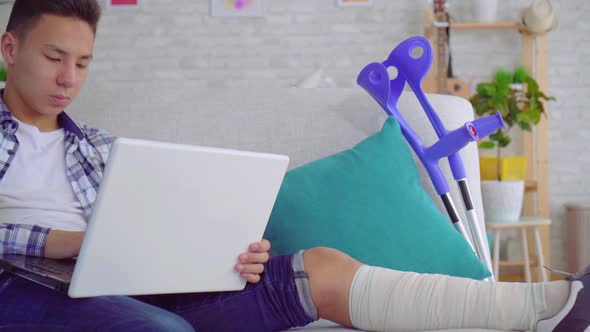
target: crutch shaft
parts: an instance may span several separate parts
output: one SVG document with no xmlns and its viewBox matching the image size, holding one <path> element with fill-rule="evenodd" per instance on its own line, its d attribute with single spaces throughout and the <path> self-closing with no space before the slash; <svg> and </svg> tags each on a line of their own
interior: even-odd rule
<svg viewBox="0 0 590 332">
<path fill-rule="evenodd" d="M 471 236 L 474 243 L 477 255 L 492 274 L 492 278 L 494 277 L 490 252 L 488 243 L 485 231 L 482 228 L 473 205 L 467 181 L 466 179 L 461 179 L 457 181 L 463 200 L 466 212 L 467 222 L 471 231 Z"/>
<path fill-rule="evenodd" d="M 473 244 L 465 228 L 460 219 L 451 197 L 449 193 L 444 193 L 446 194 L 440 195 L 446 210 L 453 225 L 459 232 L 470 246 L 477 256 L 477 253 Z"/>
<path fill-rule="evenodd" d="M 488 243 L 481 228 L 477 219 L 475 210 L 466 210 L 466 214 L 471 231 L 471 234 L 476 251 L 477 255 L 484 264 L 488 270 L 492 273 L 492 278 L 494 277 L 492 263 Z"/>
</svg>

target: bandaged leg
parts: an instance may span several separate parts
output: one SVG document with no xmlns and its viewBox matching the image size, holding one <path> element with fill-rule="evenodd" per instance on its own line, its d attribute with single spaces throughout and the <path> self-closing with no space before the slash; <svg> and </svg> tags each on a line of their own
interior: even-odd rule
<svg viewBox="0 0 590 332">
<path fill-rule="evenodd" d="M 486 282 L 433 274 L 421 274 L 398 271 L 363 265 L 356 273 L 350 291 L 350 315 L 352 323 L 356 328 L 371 331 L 416 331 L 461 328 L 480 328 L 510 330 L 532 330 L 538 320 L 555 315 L 565 305 L 569 292 L 569 282 L 560 281 L 541 284 Z M 555 297 L 550 301 L 546 300 L 548 295 Z"/>
</svg>

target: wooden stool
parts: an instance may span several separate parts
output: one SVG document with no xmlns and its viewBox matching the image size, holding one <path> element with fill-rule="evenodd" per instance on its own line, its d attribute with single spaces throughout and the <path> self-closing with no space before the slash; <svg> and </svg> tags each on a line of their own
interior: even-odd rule
<svg viewBox="0 0 590 332">
<path fill-rule="evenodd" d="M 494 237 L 492 249 L 494 275 L 499 281 L 499 265 L 500 267 L 499 252 L 501 234 L 503 230 L 520 229 L 523 252 L 523 262 L 513 261 L 515 262 L 503 262 L 508 264 L 513 263 L 516 265 L 524 265 L 525 277 L 526 282 L 531 282 L 531 272 L 530 268 L 531 264 L 528 249 L 527 228 L 532 228 L 534 236 L 536 254 L 537 254 L 539 273 L 540 277 L 543 282 L 547 281 L 547 274 L 543 266 L 545 261 L 543 253 L 539 227 L 551 224 L 551 220 L 546 218 L 536 217 L 521 217 L 517 222 L 486 222 L 486 227 Z"/>
</svg>

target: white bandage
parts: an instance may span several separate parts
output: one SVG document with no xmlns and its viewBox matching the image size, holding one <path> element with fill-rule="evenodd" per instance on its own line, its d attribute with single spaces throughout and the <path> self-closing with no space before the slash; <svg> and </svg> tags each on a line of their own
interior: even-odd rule
<svg viewBox="0 0 590 332">
<path fill-rule="evenodd" d="M 398 271 L 364 265 L 356 272 L 350 291 L 350 301 L 349 306 L 351 321 L 356 328 L 371 331 L 418 331 L 444 329 L 475 328 L 510 330 L 527 330 L 533 328 L 538 319 L 538 313 L 545 310 L 544 284 L 507 283 L 486 282 L 434 274 L 421 274 Z"/>
</svg>

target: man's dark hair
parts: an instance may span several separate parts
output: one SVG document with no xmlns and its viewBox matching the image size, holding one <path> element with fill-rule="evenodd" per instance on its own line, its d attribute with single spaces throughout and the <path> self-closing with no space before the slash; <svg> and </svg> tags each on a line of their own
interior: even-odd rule
<svg viewBox="0 0 590 332">
<path fill-rule="evenodd" d="M 101 13 L 101 9 L 96 0 L 15 0 L 7 26 L 6 31 L 15 33 L 19 38 L 23 38 L 29 30 L 33 28 L 43 14 L 51 14 L 59 16 L 77 18 L 89 24 L 96 34 L 96 29 Z"/>
</svg>

